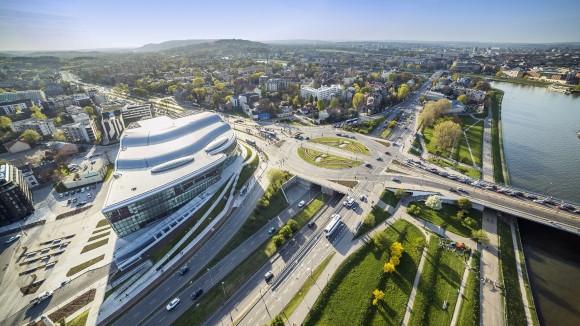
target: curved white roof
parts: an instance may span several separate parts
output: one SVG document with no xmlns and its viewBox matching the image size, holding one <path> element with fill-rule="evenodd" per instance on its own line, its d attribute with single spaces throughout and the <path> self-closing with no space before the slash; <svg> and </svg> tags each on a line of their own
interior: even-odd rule
<svg viewBox="0 0 580 326">
<path fill-rule="evenodd" d="M 165 116 L 139 121 L 139 127 L 126 130 L 121 140 L 120 148 L 115 165 L 115 172 L 121 176 L 112 180 L 104 210 L 111 209 L 142 198 L 152 191 L 157 191 L 164 187 L 180 181 L 184 177 L 202 173 L 204 169 L 222 161 L 225 155 L 220 152 L 226 146 L 236 141 L 236 135 L 229 125 L 222 120 L 218 115 L 213 113 L 205 112 L 177 119 L 172 119 Z"/>
</svg>

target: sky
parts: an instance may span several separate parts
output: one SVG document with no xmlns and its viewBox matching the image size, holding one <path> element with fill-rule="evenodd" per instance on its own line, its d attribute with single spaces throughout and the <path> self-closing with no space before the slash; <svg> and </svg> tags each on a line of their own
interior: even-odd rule
<svg viewBox="0 0 580 326">
<path fill-rule="evenodd" d="M 247 0 L 243 1 L 223 0 L 204 1 L 192 0 L 137 1 L 131 0 L 102 0 L 96 1 L 74 0 L 0 0 L 0 51 L 61 50 L 119 48 L 137 47 L 147 44 L 174 40 L 197 39 L 245 39 L 255 41 L 288 40 L 320 40 L 337 41 L 354 40 L 395 41 L 458 41 L 531 43 L 580 42 L 580 0 L 488 0 L 482 1 L 460 0 L 294 0 L 288 1 L 266 0 Z"/>
</svg>

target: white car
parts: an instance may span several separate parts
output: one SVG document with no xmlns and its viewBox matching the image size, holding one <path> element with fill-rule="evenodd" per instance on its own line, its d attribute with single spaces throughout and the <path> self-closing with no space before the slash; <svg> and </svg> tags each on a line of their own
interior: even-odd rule
<svg viewBox="0 0 580 326">
<path fill-rule="evenodd" d="M 180 299 L 179 298 L 175 298 L 166 306 L 166 310 L 169 311 L 171 311 L 173 309 L 180 303 Z"/>
<path fill-rule="evenodd" d="M 88 196 L 86 197 L 91 198 L 91 194 L 90 193 L 86 195 Z"/>
<path fill-rule="evenodd" d="M 20 238 L 21 236 L 21 234 L 17 234 L 17 235 L 10 237 L 7 241 L 6 239 L 5 243 L 10 243 Z"/>
<path fill-rule="evenodd" d="M 63 198 L 65 196 L 62 194 L 63 193 L 59 194 L 59 198 Z"/>
<path fill-rule="evenodd" d="M 299 202 L 298 207 L 300 208 L 304 206 L 305 205 L 305 201 L 303 200 Z"/>
</svg>

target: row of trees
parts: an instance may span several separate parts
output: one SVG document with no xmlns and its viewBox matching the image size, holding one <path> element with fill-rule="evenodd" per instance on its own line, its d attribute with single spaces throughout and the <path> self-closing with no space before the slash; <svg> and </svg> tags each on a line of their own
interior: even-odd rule
<svg viewBox="0 0 580 326">
<path fill-rule="evenodd" d="M 397 242 L 394 242 L 390 247 L 390 257 L 389 261 L 384 264 L 383 269 L 385 273 L 391 273 L 395 271 L 396 267 L 400 264 L 400 260 L 402 255 L 404 251 L 404 249 L 401 243 Z"/>
</svg>

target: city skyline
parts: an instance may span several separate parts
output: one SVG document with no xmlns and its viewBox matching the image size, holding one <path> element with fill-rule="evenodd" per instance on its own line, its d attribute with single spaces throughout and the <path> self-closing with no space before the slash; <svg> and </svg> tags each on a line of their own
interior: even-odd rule
<svg viewBox="0 0 580 326">
<path fill-rule="evenodd" d="M 0 31 L 3 36 L 0 51 L 82 50 L 87 49 L 130 48 L 172 40 L 199 39 L 245 39 L 264 42 L 277 40 L 378 41 L 475 42 L 490 43 L 543 43 L 580 42 L 580 37 L 576 31 L 580 29 L 580 2 L 568 0 L 556 0 L 549 3 L 537 1 L 513 1 L 507 4 L 495 0 L 479 5 L 454 0 L 445 2 L 430 0 L 407 3 L 371 1 L 355 6 L 345 1 L 295 1 L 291 3 L 271 3 L 263 1 L 244 2 L 243 6 L 233 1 L 208 2 L 199 4 L 176 1 L 156 3 L 102 1 L 96 6 L 92 3 L 77 3 L 72 1 L 35 0 L 25 3 L 0 3 Z"/>
</svg>

